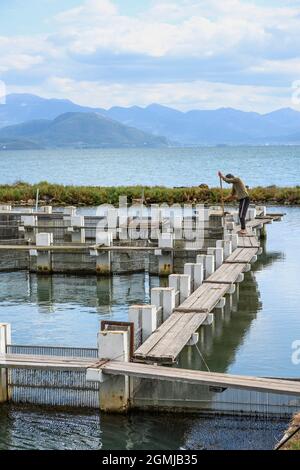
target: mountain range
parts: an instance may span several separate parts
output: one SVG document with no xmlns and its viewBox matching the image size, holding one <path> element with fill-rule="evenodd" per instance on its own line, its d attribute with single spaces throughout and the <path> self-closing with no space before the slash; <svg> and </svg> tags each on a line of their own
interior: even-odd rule
<svg viewBox="0 0 300 470">
<path fill-rule="evenodd" d="M 167 141 L 165 138 L 146 133 L 138 129 L 124 125 L 116 121 L 107 118 L 93 112 L 69 112 L 60 115 L 53 120 L 43 119 L 27 121 L 0 129 L 0 146 L 5 149 L 14 149 L 17 142 L 25 148 L 46 148 L 61 147 L 84 148 L 136 147 L 158 147 L 167 146 Z"/>
<path fill-rule="evenodd" d="M 31 140 L 37 145 L 76 145 L 80 144 L 90 146 L 129 146 L 152 145 L 157 146 L 170 144 L 175 145 L 256 144 L 295 144 L 300 143 L 300 112 L 290 108 L 285 108 L 265 114 L 261 114 L 254 112 L 246 112 L 230 108 L 222 108 L 214 110 L 195 110 L 184 112 L 157 104 L 153 104 L 146 107 L 133 106 L 128 108 L 122 107 L 113 107 L 109 109 L 84 107 L 67 100 L 47 99 L 33 95 L 23 94 L 12 94 L 7 96 L 6 104 L 0 105 L 0 127 L 15 125 L 26 123 L 23 127 L 8 128 L 0 130 L 0 138 L 17 138 Z M 61 127 L 67 125 L 69 136 L 65 140 L 56 132 L 64 132 Z M 80 118 L 79 114 L 90 116 L 86 119 Z M 104 131 L 100 131 L 100 121 Z M 55 121 L 60 116 L 59 122 Z"/>
</svg>

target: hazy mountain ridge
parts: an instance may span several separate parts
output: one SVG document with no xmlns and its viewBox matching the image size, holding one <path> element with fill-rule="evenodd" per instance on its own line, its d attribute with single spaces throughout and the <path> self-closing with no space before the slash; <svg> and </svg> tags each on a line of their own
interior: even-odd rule
<svg viewBox="0 0 300 470">
<path fill-rule="evenodd" d="M 7 96 L 7 103 L 0 106 L 0 126 L 35 120 L 47 119 L 53 120 L 58 116 L 69 112 L 82 113 L 95 113 L 123 124 L 157 136 L 163 136 L 172 142 L 184 145 L 244 144 L 293 143 L 300 142 L 300 112 L 290 108 L 285 108 L 265 114 L 261 114 L 254 112 L 246 112 L 230 108 L 222 108 L 214 110 L 193 110 L 184 112 L 154 103 L 144 108 L 137 106 L 127 107 L 113 107 L 108 110 L 101 108 L 90 108 L 77 105 L 68 100 L 45 99 L 32 95 L 13 94 Z"/>
<path fill-rule="evenodd" d="M 20 140 L 31 142 L 36 145 L 48 148 L 55 147 L 74 147 L 80 148 L 93 147 L 97 148 L 114 147 L 159 147 L 168 145 L 165 138 L 148 134 L 135 128 L 126 126 L 118 122 L 95 113 L 69 112 L 58 116 L 53 120 L 49 120 L 43 119 L 30 121 L 0 129 L 0 143 L 4 138 L 8 143 L 10 138 L 12 141 Z"/>
</svg>

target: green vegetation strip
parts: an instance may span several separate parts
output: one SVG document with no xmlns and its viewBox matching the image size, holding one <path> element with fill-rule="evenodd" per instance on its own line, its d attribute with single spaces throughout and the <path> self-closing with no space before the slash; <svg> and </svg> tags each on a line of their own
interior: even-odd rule
<svg viewBox="0 0 300 470">
<path fill-rule="evenodd" d="M 150 187 L 134 186 L 103 187 L 101 186 L 67 186 L 42 182 L 32 185 L 21 181 L 11 185 L 0 185 L 0 202 L 6 204 L 10 203 L 15 204 L 29 205 L 34 203 L 37 189 L 39 189 L 40 199 L 43 203 L 54 205 L 79 205 L 86 206 L 107 203 L 116 205 L 119 201 L 119 197 L 126 195 L 129 203 L 141 197 L 143 193 L 146 204 L 157 203 L 165 203 L 169 204 L 180 203 L 202 203 L 215 204 L 221 202 L 221 192 L 219 188 L 210 188 L 206 185 L 172 188 L 157 186 Z M 257 203 L 285 205 L 300 205 L 300 186 L 290 187 L 284 187 L 270 186 L 268 187 L 257 187 L 250 189 L 250 196 L 253 203 Z M 225 195 L 230 195 L 230 189 L 224 190 Z"/>
</svg>

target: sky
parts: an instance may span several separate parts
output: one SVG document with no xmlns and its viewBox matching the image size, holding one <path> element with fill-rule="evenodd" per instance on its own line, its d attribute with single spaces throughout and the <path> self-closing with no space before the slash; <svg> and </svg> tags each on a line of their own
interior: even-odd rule
<svg viewBox="0 0 300 470">
<path fill-rule="evenodd" d="M 0 79 L 7 93 L 31 93 L 48 98 L 65 98 L 83 105 L 106 108 L 113 106 L 146 106 L 154 102 L 182 110 L 230 107 L 263 113 L 283 107 L 292 107 L 300 111 L 300 1 L 292 0 L 84 0 L 0 0 Z"/>
</svg>

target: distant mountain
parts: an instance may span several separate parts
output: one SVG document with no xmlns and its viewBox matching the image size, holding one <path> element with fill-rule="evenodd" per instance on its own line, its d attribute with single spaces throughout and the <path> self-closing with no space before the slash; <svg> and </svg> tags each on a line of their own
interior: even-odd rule
<svg viewBox="0 0 300 470">
<path fill-rule="evenodd" d="M 101 115 L 105 110 L 79 106 L 68 100 L 56 99 L 47 99 L 29 94 L 11 94 L 6 96 L 6 104 L 0 104 L 0 127 L 16 124 L 27 121 L 45 119 L 49 119 L 51 120 L 64 113 L 71 112 L 99 112 Z"/>
<path fill-rule="evenodd" d="M 252 144 L 285 143 L 290 142 L 290 137 L 300 132 L 300 112 L 289 108 L 285 108 L 266 114 L 261 114 L 253 112 L 246 112 L 230 108 L 222 108 L 214 110 L 195 110 L 183 112 L 157 104 L 153 104 L 144 108 L 137 106 L 127 108 L 121 107 L 113 107 L 109 109 L 83 107 L 75 104 L 68 100 L 43 99 L 34 95 L 13 94 L 7 96 L 7 103 L 0 106 L 0 127 L 28 121 L 45 119 L 52 120 L 62 114 L 71 112 L 80 113 L 95 113 L 123 124 L 157 136 L 164 136 L 173 144 L 192 145 L 239 144 Z"/>
<path fill-rule="evenodd" d="M 59 116 L 53 120 L 34 120 L 0 129 L 0 142 L 5 138 L 7 143 L 10 141 L 26 141 L 38 146 L 49 147 L 101 148 L 110 147 L 161 147 L 167 145 L 167 141 L 164 137 L 154 136 L 137 129 L 122 124 L 113 120 L 94 113 L 80 113 L 66 113 Z"/>
<path fill-rule="evenodd" d="M 229 108 L 222 108 L 215 110 L 195 110 L 184 113 L 173 109 L 158 105 L 151 105 L 145 108 L 134 107 L 128 108 L 112 108 L 104 114 L 121 122 L 126 123 L 149 132 L 166 136 L 170 140 L 190 145 L 205 144 L 249 144 L 258 142 L 263 143 L 268 143 L 270 137 L 275 135 L 284 136 L 300 131 L 300 112 L 290 109 L 283 109 L 263 115 L 252 112 L 245 112 Z"/>
</svg>

